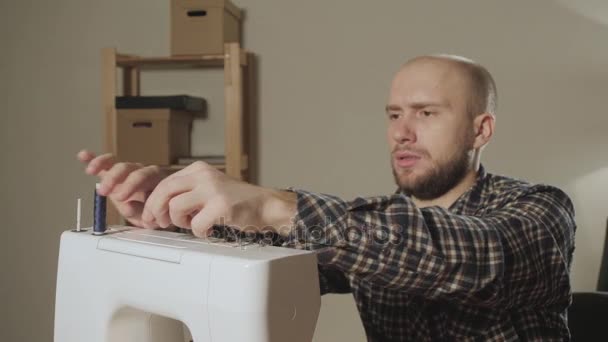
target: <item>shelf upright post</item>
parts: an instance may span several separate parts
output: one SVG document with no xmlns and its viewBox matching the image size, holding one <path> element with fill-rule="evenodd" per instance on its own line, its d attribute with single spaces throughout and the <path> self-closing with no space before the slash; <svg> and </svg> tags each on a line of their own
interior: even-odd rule
<svg viewBox="0 0 608 342">
<path fill-rule="evenodd" d="M 116 136 L 116 129 L 117 115 L 115 106 L 116 88 L 117 79 L 116 76 L 117 61 L 115 48 L 104 48 L 102 51 L 102 100 L 103 104 L 105 130 L 104 139 L 104 148 L 105 153 L 111 153 L 115 155 L 117 151 Z M 107 209 L 106 222 L 109 224 L 120 224 L 122 220 L 118 212 L 113 204 L 109 203 Z"/>
<path fill-rule="evenodd" d="M 225 46 L 225 56 L 226 60 L 224 64 L 225 88 L 225 148 L 226 172 L 228 175 L 237 179 L 242 179 L 242 173 L 243 143 L 242 135 L 243 131 L 243 106 L 242 102 L 243 90 L 243 84 L 242 65 L 246 61 L 242 61 L 241 49 L 239 43 L 227 43 Z"/>
</svg>

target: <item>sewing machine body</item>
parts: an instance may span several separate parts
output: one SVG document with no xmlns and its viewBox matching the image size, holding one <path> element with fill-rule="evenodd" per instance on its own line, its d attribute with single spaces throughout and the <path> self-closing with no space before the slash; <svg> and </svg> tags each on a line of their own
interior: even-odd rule
<svg viewBox="0 0 608 342">
<path fill-rule="evenodd" d="M 238 243 L 214 243 L 185 234 L 120 227 L 114 227 L 107 235 L 95 236 L 88 232 L 63 232 L 61 239 L 57 284 L 55 315 L 55 342 L 120 342 L 124 341 L 137 342 L 184 341 L 183 322 L 187 327 L 195 342 L 215 341 L 311 341 L 320 307 L 320 299 L 316 257 L 312 252 L 254 244 L 242 246 Z"/>
</svg>

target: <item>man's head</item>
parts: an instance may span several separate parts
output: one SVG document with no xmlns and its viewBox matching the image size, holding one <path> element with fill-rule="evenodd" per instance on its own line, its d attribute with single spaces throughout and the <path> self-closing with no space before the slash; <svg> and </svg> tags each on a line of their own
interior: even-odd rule
<svg viewBox="0 0 608 342">
<path fill-rule="evenodd" d="M 386 110 L 389 121 L 387 135 L 392 154 L 391 162 L 396 182 L 403 192 L 422 200 L 430 200 L 440 197 L 459 183 L 467 173 L 473 171 L 478 162 L 481 150 L 488 142 L 493 134 L 496 103 L 496 88 L 491 75 L 485 68 L 465 58 L 454 56 L 437 55 L 417 57 L 405 63 L 396 75 L 391 86 L 389 100 Z"/>
</svg>

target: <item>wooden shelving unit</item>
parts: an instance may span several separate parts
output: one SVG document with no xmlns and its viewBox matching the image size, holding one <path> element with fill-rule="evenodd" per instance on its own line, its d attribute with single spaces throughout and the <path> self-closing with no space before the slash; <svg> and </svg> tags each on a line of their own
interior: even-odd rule
<svg viewBox="0 0 608 342">
<path fill-rule="evenodd" d="M 104 151 L 118 155 L 121 146 L 117 146 L 117 111 L 115 105 L 115 99 L 117 95 L 117 69 L 122 73 L 122 82 L 123 96 L 140 96 L 140 74 L 142 70 L 151 69 L 217 68 L 223 67 L 224 76 L 225 120 L 224 128 L 225 132 L 225 163 L 213 165 L 234 178 L 247 180 L 249 161 L 249 157 L 243 144 L 245 140 L 244 115 L 244 76 L 248 67 L 249 53 L 240 47 L 239 43 L 226 43 L 225 54 L 157 57 L 145 57 L 118 53 L 115 48 L 102 48 L 102 100 L 105 123 L 104 132 Z M 115 209 L 109 207 L 107 221 L 110 224 L 120 223 L 120 218 Z M 171 165 L 163 167 L 170 171 L 177 171 L 186 165 Z"/>
</svg>

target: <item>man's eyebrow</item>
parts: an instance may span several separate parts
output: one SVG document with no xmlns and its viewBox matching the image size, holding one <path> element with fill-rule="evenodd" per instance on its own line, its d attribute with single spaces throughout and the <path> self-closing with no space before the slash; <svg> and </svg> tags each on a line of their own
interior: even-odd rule
<svg viewBox="0 0 608 342">
<path fill-rule="evenodd" d="M 448 105 L 445 103 L 441 102 L 421 101 L 419 102 L 413 102 L 408 105 L 409 107 L 418 109 L 426 107 L 445 107 Z"/>
<path fill-rule="evenodd" d="M 390 112 L 402 111 L 402 108 L 400 106 L 396 105 L 386 105 L 385 110 L 387 113 Z"/>
<path fill-rule="evenodd" d="M 437 102 L 425 101 L 421 101 L 419 102 L 413 102 L 408 104 L 408 107 L 416 109 L 419 109 L 427 107 L 448 107 L 447 103 Z M 385 111 L 388 112 L 402 111 L 403 110 L 401 106 L 397 105 L 388 105 L 385 107 Z"/>
</svg>

